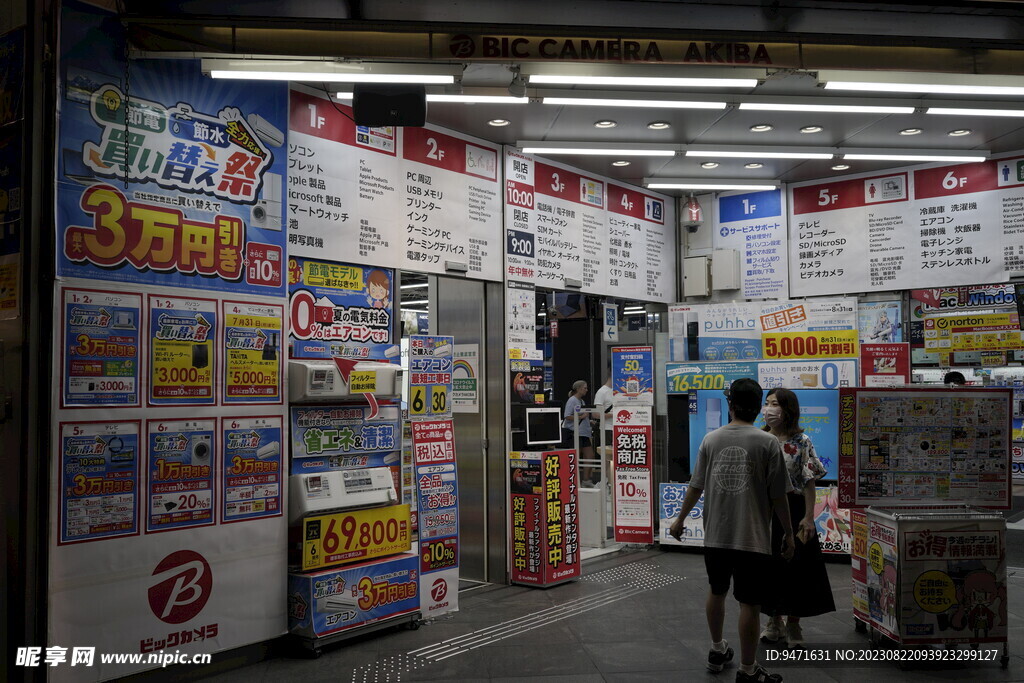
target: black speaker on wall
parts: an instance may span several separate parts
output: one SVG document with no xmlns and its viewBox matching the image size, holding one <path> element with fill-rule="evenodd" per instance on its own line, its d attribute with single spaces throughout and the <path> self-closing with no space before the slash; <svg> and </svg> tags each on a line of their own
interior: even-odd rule
<svg viewBox="0 0 1024 683">
<path fill-rule="evenodd" d="M 353 112 L 356 125 L 376 127 L 385 126 L 401 126 L 420 127 L 425 125 L 426 117 L 425 89 L 423 85 L 397 84 L 382 84 L 369 83 L 353 85 Z"/>
</svg>

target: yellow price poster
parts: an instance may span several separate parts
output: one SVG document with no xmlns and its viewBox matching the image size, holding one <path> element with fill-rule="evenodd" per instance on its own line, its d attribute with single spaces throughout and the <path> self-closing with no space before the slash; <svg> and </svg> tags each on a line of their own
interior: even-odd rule
<svg viewBox="0 0 1024 683">
<path fill-rule="evenodd" d="M 304 518 L 302 531 L 303 547 L 302 567 L 304 571 L 343 564 L 408 551 L 411 547 L 410 505 L 404 504 L 384 507 L 370 508 Z"/>
<path fill-rule="evenodd" d="M 409 410 L 412 415 L 424 415 L 429 414 L 429 403 L 427 395 L 429 387 L 420 385 L 415 385 L 410 388 L 409 401 Z"/>
<path fill-rule="evenodd" d="M 214 371 L 216 360 L 214 341 L 217 337 L 217 302 L 212 300 L 149 295 L 148 301 L 150 328 L 150 380 L 149 403 L 153 405 L 168 404 L 214 404 Z"/>
<path fill-rule="evenodd" d="M 351 394 L 368 393 L 375 393 L 377 385 L 377 373 L 373 370 L 368 371 L 352 371 L 349 380 L 349 389 Z"/>
<path fill-rule="evenodd" d="M 409 348 L 409 369 L 407 373 L 409 385 L 409 412 L 412 417 L 433 419 L 451 416 L 449 397 L 452 390 L 453 359 L 454 339 L 450 336 L 425 336 L 415 335 L 410 337 Z"/>
<path fill-rule="evenodd" d="M 925 319 L 924 326 L 925 348 L 929 350 L 961 351 L 974 350 L 1011 350 L 1020 348 L 1023 340 L 1019 325 L 1017 313 L 1007 313 L 985 314 L 972 313 L 947 316 L 930 316 Z"/>
<path fill-rule="evenodd" d="M 762 334 L 762 342 L 765 359 L 808 359 L 847 358 L 858 357 L 858 330 L 834 330 L 832 331 L 780 332 Z"/>
<path fill-rule="evenodd" d="M 448 401 L 449 385 L 432 385 L 430 388 L 430 413 L 433 415 L 441 415 L 448 412 Z"/>
<path fill-rule="evenodd" d="M 274 304 L 258 304 L 230 301 L 224 301 L 223 308 L 225 357 L 223 386 L 225 403 L 276 403 L 282 400 L 281 384 L 282 366 L 282 355 L 281 350 L 283 306 Z"/>
</svg>

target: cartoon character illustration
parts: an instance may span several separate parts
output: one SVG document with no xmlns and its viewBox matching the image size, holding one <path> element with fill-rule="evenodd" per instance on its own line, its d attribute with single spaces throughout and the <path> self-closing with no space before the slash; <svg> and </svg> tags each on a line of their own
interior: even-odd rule
<svg viewBox="0 0 1024 683">
<path fill-rule="evenodd" d="M 891 341 L 894 330 L 892 322 L 888 318 L 886 311 L 882 309 L 879 313 L 877 321 L 871 332 L 870 337 L 872 340 L 876 340 L 883 343 L 887 343 Z"/>
<path fill-rule="evenodd" d="M 997 611 L 1006 601 L 1006 585 L 1000 585 L 995 574 L 989 570 L 981 569 L 969 573 L 957 590 L 957 608 L 951 620 L 951 626 L 957 630 L 968 628 L 974 632 L 975 639 L 986 637 L 999 622 L 998 613 L 991 608 L 995 607 Z"/>
<path fill-rule="evenodd" d="M 852 536 L 852 531 L 849 520 L 849 510 L 838 508 L 838 494 L 836 489 L 832 489 L 828 494 L 815 501 L 814 514 L 814 519 L 820 542 L 826 547 L 836 547 L 828 544 L 842 545 L 845 537 L 848 543 Z"/>
<path fill-rule="evenodd" d="M 520 399 L 528 402 L 532 402 L 534 398 L 527 385 L 523 373 L 516 373 L 513 383 L 513 390 Z"/>
<path fill-rule="evenodd" d="M 374 308 L 387 308 L 390 304 L 389 296 L 390 292 L 390 280 L 385 272 L 376 269 L 371 271 L 366 280 L 367 284 L 366 286 L 368 294 L 366 299 L 368 304 Z"/>
<path fill-rule="evenodd" d="M 897 579 L 895 566 L 888 564 L 883 569 L 881 580 L 881 585 L 880 606 L 884 618 L 895 620 L 896 614 L 896 599 Z"/>
</svg>

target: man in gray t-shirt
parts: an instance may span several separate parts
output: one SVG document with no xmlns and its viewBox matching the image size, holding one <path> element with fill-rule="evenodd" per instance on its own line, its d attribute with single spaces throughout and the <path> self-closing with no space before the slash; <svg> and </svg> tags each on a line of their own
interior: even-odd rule
<svg viewBox="0 0 1024 683">
<path fill-rule="evenodd" d="M 722 637 L 725 611 L 725 597 L 732 582 L 734 596 L 740 604 L 739 631 L 741 650 L 741 665 L 736 677 L 737 682 L 779 683 L 782 679 L 778 674 L 770 674 L 755 661 L 759 626 L 759 611 L 764 591 L 772 588 L 764 585 L 764 577 L 769 574 L 771 555 L 771 516 L 773 509 L 784 528 L 783 557 L 790 559 L 794 547 L 792 527 L 786 494 L 791 487 L 778 439 L 752 426 L 761 406 L 762 390 L 755 380 L 745 378 L 734 381 L 727 392 L 731 422 L 707 435 L 699 448 L 697 463 L 678 517 L 669 533 L 678 540 L 683 530 L 683 523 L 703 492 L 705 561 L 710 587 L 705 609 L 713 646 L 708 657 L 707 669 L 717 673 L 733 658 L 733 651 Z"/>
</svg>

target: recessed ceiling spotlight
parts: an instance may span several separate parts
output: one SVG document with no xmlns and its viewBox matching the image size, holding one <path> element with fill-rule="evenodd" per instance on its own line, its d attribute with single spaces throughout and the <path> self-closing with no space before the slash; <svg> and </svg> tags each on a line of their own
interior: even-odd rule
<svg viewBox="0 0 1024 683">
<path fill-rule="evenodd" d="M 667 129 L 671 127 L 670 123 L 666 121 L 654 121 L 647 124 L 647 128 L 654 130 L 663 130 Z"/>
<path fill-rule="evenodd" d="M 851 166 L 847 164 L 837 164 L 833 166 L 832 165 L 832 170 L 840 171 L 844 170 L 848 170 Z"/>
<path fill-rule="evenodd" d="M 631 164 L 631 162 L 627 160 L 619 160 L 612 162 L 613 167 L 614 166 L 621 167 L 627 166 Z"/>
<path fill-rule="evenodd" d="M 719 162 L 708 161 L 701 163 L 701 167 L 705 169 L 713 169 L 719 167 Z"/>
<path fill-rule="evenodd" d="M 755 132 L 767 132 L 773 130 L 773 126 L 770 124 L 755 124 L 750 127 L 750 131 Z"/>
<path fill-rule="evenodd" d="M 963 136 L 970 135 L 973 131 L 969 129 L 955 129 L 948 132 L 948 136 Z"/>
<path fill-rule="evenodd" d="M 600 120 L 596 122 L 595 121 L 594 126 L 598 128 L 612 128 L 617 126 L 617 122 L 613 120 Z"/>
<path fill-rule="evenodd" d="M 800 132 L 805 134 L 809 134 L 818 133 L 823 131 L 823 127 L 816 125 L 808 125 L 800 128 Z"/>
<path fill-rule="evenodd" d="M 752 162 L 744 165 L 744 168 L 751 169 L 758 169 L 763 167 L 763 163 Z"/>
<path fill-rule="evenodd" d="M 899 131 L 899 134 L 905 136 L 909 136 L 921 134 L 924 130 L 920 128 L 908 128 Z"/>
<path fill-rule="evenodd" d="M 488 121 L 489 125 L 497 127 L 501 127 L 506 126 L 510 124 L 510 120 L 500 119 L 493 119 Z"/>
</svg>

